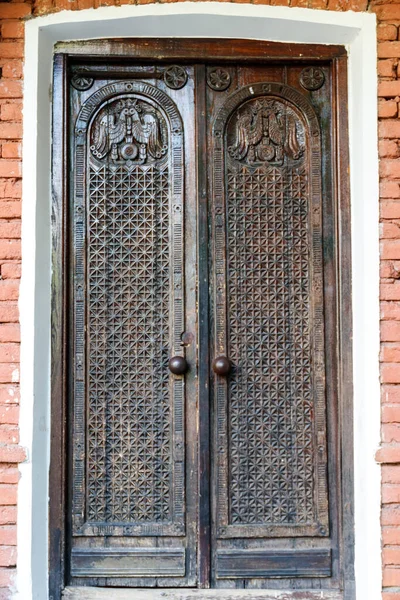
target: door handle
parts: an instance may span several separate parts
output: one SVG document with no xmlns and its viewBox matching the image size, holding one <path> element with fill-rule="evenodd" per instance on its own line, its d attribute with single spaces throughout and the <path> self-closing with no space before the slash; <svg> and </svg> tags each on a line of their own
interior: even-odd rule
<svg viewBox="0 0 400 600">
<path fill-rule="evenodd" d="M 178 356 L 173 356 L 169 361 L 169 368 L 172 373 L 176 375 L 182 375 L 186 373 L 188 369 L 188 364 L 185 358 L 186 357 Z"/>
<path fill-rule="evenodd" d="M 214 359 L 212 363 L 212 367 L 214 372 L 218 375 L 226 375 L 230 372 L 231 368 L 231 363 L 229 359 L 225 356 L 219 356 Z"/>
</svg>

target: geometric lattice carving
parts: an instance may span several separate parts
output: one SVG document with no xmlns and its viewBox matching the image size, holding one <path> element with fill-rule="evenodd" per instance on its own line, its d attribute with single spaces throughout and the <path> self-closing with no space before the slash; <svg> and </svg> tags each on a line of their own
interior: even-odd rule
<svg viewBox="0 0 400 600">
<path fill-rule="evenodd" d="M 328 535 L 328 518 L 324 347 L 322 263 L 321 160 L 318 122 L 308 101 L 297 91 L 281 84 L 262 83 L 243 87 L 228 98 L 219 112 L 214 125 L 214 215 L 215 356 L 227 354 L 233 367 L 227 380 L 216 376 L 215 383 L 217 440 L 218 448 L 217 531 L 220 538 Z"/>
<path fill-rule="evenodd" d="M 169 178 L 167 167 L 91 165 L 89 175 L 88 255 L 88 318 L 89 348 L 87 471 L 87 519 L 96 522 L 121 522 L 164 521 L 170 518 L 171 496 L 171 421 L 168 383 L 169 333 Z"/>
<path fill-rule="evenodd" d="M 247 166 L 229 169 L 227 187 L 228 209 L 227 226 L 228 238 L 227 249 L 228 313 L 229 335 L 228 354 L 234 366 L 229 382 L 230 472 L 229 476 L 230 522 L 234 524 L 305 524 L 313 521 L 314 514 L 313 415 L 310 319 L 309 215 L 307 173 L 304 168 L 294 169 L 271 167 L 259 167 L 252 171 Z"/>
<path fill-rule="evenodd" d="M 72 502 L 73 536 L 160 536 L 185 534 L 185 412 L 184 378 L 172 378 L 167 362 L 171 355 L 184 355 L 181 339 L 184 317 L 183 137 L 182 121 L 176 106 L 164 92 L 143 81 L 125 80 L 100 87 L 82 105 L 75 123 L 73 264 L 74 312 L 74 364 Z"/>
</svg>

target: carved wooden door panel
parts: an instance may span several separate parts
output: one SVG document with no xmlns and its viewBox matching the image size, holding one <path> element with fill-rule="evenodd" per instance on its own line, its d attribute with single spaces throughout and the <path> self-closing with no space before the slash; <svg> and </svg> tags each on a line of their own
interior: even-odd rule
<svg viewBox="0 0 400 600">
<path fill-rule="evenodd" d="M 60 136 L 68 154 L 60 172 L 68 181 L 63 212 L 64 305 L 63 387 L 59 386 L 66 425 L 64 453 L 59 454 L 66 500 L 61 518 L 52 530 L 53 598 L 66 586 L 72 600 L 79 600 L 79 588 L 194 588 L 303 591 L 326 590 L 331 600 L 352 600 L 353 561 L 351 500 L 351 423 L 340 420 L 349 413 L 350 347 L 344 345 L 340 322 L 350 324 L 339 287 L 347 281 L 349 226 L 344 166 L 339 177 L 338 145 L 345 164 L 346 140 L 339 125 L 339 82 L 344 90 L 346 56 L 342 47 L 319 48 L 320 58 L 300 63 L 290 47 L 282 60 L 282 45 L 267 45 L 275 60 L 265 60 L 264 44 L 155 40 L 140 46 L 143 58 L 101 58 L 102 44 L 87 42 L 91 59 L 78 55 L 56 59 L 56 76 L 68 136 Z M 341 464 L 347 464 L 346 481 Z"/>
<path fill-rule="evenodd" d="M 214 436 L 212 553 L 213 557 L 213 580 L 216 585 L 240 587 L 271 585 L 270 578 L 329 578 L 332 574 L 332 543 L 329 520 L 324 316 L 323 193 L 330 194 L 328 177 L 322 184 L 322 175 L 330 150 L 324 120 L 318 118 L 309 96 L 326 106 L 329 102 L 329 74 L 323 69 L 284 65 L 286 67 L 208 68 L 209 146 L 212 152 L 212 176 L 209 192 L 212 199 L 212 277 L 214 378 L 213 382 Z M 333 224 L 326 221 L 327 232 Z"/>
<path fill-rule="evenodd" d="M 195 343 L 194 294 L 187 294 L 187 285 L 193 290 L 194 270 L 190 266 L 185 274 L 185 246 L 189 266 L 195 251 L 192 169 L 184 169 L 184 152 L 193 152 L 192 118 L 183 107 L 193 104 L 193 88 L 185 82 L 194 69 L 169 68 L 156 71 L 138 67 L 135 78 L 121 81 L 107 74 L 95 79 L 73 74 L 70 85 L 71 137 L 71 282 L 72 392 L 71 439 L 71 576 L 73 584 L 122 586 L 193 585 L 196 580 L 196 507 L 192 501 L 196 490 L 194 446 L 195 400 L 197 393 L 193 375 L 173 376 L 168 365 L 172 356 L 177 364 L 186 360 L 196 364 Z"/>
</svg>

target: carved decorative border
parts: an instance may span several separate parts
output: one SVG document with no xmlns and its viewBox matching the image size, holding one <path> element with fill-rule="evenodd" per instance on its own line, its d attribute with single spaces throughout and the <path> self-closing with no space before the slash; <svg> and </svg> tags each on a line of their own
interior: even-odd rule
<svg viewBox="0 0 400 600">
<path fill-rule="evenodd" d="M 171 491 L 171 523 L 146 523 L 142 525 L 91 523 L 86 523 L 85 504 L 86 495 L 85 474 L 86 465 L 85 440 L 86 383 L 84 379 L 86 358 L 85 321 L 86 310 L 84 292 L 86 272 L 86 201 L 88 186 L 86 178 L 86 168 L 88 153 L 88 138 L 92 121 L 99 110 L 119 96 L 133 94 L 140 99 L 153 102 L 166 118 L 169 127 L 170 153 L 170 248 L 171 255 L 170 344 L 172 354 L 184 356 L 184 349 L 181 345 L 181 335 L 184 330 L 185 315 L 184 296 L 184 150 L 183 123 L 176 105 L 164 92 L 145 82 L 127 80 L 113 83 L 105 86 L 93 93 L 83 105 L 78 115 L 75 127 L 75 165 L 73 197 L 73 246 L 74 260 L 73 285 L 73 316 L 74 359 L 73 370 L 74 385 L 73 394 L 72 457 L 72 532 L 74 536 L 185 536 L 185 451 L 184 408 L 185 396 L 184 377 L 169 376 L 172 412 L 171 441 L 173 468 Z"/>
<path fill-rule="evenodd" d="M 232 113 L 246 101 L 261 96 L 269 96 L 288 101 L 304 121 L 309 144 L 309 159 L 310 239 L 311 264 L 310 273 L 314 293 L 311 305 L 313 327 L 311 337 L 313 352 L 313 380 L 315 415 L 314 430 L 314 465 L 315 483 L 314 496 L 316 509 L 315 522 L 308 525 L 229 525 L 228 490 L 229 486 L 228 425 L 228 386 L 226 378 L 215 377 L 215 447 L 217 452 L 216 467 L 216 525 L 218 538 L 272 537 L 284 537 L 288 535 L 286 530 L 290 527 L 290 536 L 316 536 L 325 537 L 329 535 L 329 511 L 326 467 L 327 463 L 325 380 L 324 347 L 323 272 L 322 240 L 321 145 L 321 134 L 318 119 L 313 108 L 304 95 L 285 84 L 265 82 L 245 86 L 230 96 L 218 113 L 212 128 L 213 150 L 213 203 L 214 209 L 213 232 L 214 276 L 213 297 L 215 314 L 214 329 L 214 356 L 227 355 L 228 345 L 226 291 L 227 287 L 226 240 L 225 164 L 224 149 L 227 124 Z"/>
</svg>

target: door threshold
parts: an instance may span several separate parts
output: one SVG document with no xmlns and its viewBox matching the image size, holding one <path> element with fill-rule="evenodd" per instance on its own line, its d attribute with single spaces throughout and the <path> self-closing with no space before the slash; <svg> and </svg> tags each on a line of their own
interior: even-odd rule
<svg viewBox="0 0 400 600">
<path fill-rule="evenodd" d="M 66 587 L 62 594 L 63 600 L 103 600 L 112 598 L 112 600 L 207 600 L 235 600 L 239 599 L 254 600 L 343 600 L 342 592 L 336 591 L 312 590 L 271 590 L 265 589 L 261 590 L 221 589 L 170 589 L 152 588 L 144 589 L 132 588 L 128 589 L 91 587 Z"/>
</svg>

